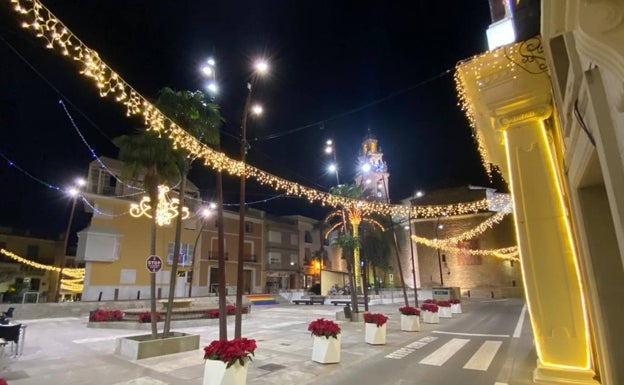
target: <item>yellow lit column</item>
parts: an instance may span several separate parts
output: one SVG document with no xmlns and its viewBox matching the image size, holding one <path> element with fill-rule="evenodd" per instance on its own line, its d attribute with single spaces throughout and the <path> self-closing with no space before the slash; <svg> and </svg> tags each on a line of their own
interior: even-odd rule
<svg viewBox="0 0 624 385">
<path fill-rule="evenodd" d="M 516 229 L 527 302 L 533 329 L 538 360 L 533 379 L 538 383 L 557 384 L 597 384 L 591 358 L 589 328 L 573 233 L 569 223 L 568 200 L 564 193 L 559 175 L 556 154 L 551 143 L 551 131 L 558 129 L 557 120 L 553 118 L 551 87 L 540 39 L 536 37 L 523 42 L 491 51 L 460 64 L 457 69 L 456 80 L 461 101 L 471 123 L 485 165 L 494 164 L 498 166 L 509 185 L 512 194 Z"/>
<path fill-rule="evenodd" d="M 537 382 L 555 383 L 594 383 L 590 356 L 588 326 L 585 316 L 586 312 L 572 234 L 569 224 L 561 183 L 556 172 L 554 157 L 545 120 L 549 117 L 551 110 L 549 106 L 541 106 L 536 109 L 502 117 L 500 121 L 504 130 L 504 142 L 507 159 L 508 180 L 513 198 L 516 227 L 527 300 L 531 318 L 538 357 L 538 365 L 533 377 Z"/>
</svg>

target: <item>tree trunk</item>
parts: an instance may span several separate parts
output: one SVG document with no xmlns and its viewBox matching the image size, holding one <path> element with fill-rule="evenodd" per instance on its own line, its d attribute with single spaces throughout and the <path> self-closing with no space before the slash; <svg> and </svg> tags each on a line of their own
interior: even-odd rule
<svg viewBox="0 0 624 385">
<path fill-rule="evenodd" d="M 376 270 L 376 268 L 373 264 L 372 269 L 372 271 L 374 283 L 375 293 L 377 295 L 379 295 L 379 287 L 377 275 Z"/>
<path fill-rule="evenodd" d="M 407 295 L 406 286 L 404 281 L 404 277 L 400 259 L 400 255 L 395 229 L 394 223 L 390 217 L 391 221 L 391 229 L 393 237 L 393 243 L 395 251 L 397 263 L 397 266 L 401 283 L 405 306 L 409 306 L 409 303 Z"/>
<path fill-rule="evenodd" d="M 156 273 L 150 273 L 150 319 L 151 327 L 152 339 L 157 339 L 157 330 L 156 307 Z M 150 255 L 156 255 L 156 232 L 157 226 L 154 218 L 151 224 L 150 231 Z"/>
<path fill-rule="evenodd" d="M 186 168 L 181 172 L 182 176 L 179 191 L 179 196 L 178 213 L 176 220 L 174 247 L 172 259 L 172 266 L 169 285 L 168 301 L 167 301 L 165 321 L 163 331 L 163 339 L 168 337 L 170 329 L 170 326 L 177 278 L 178 262 L 180 251 L 182 224 L 182 210 L 184 206 L 184 199 L 186 184 L 186 178 L 188 167 L 184 167 Z"/>
<path fill-rule="evenodd" d="M 227 341 L 227 315 L 226 290 L 225 255 L 224 225 L 223 204 L 223 194 L 222 175 L 221 171 L 218 171 L 216 181 L 217 203 L 217 216 L 218 238 L 218 279 L 219 315 L 219 339 L 223 341 Z"/>
<path fill-rule="evenodd" d="M 369 311 L 368 302 L 368 269 L 369 263 L 365 263 L 364 265 L 362 281 L 363 283 L 364 305 L 364 311 L 367 312 Z"/>
</svg>

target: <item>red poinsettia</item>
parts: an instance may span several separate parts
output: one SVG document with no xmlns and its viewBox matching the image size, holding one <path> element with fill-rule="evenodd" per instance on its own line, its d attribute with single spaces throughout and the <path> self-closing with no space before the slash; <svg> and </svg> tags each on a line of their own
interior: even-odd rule
<svg viewBox="0 0 624 385">
<path fill-rule="evenodd" d="M 405 307 L 401 307 L 398 309 L 401 314 L 406 315 L 420 315 L 420 310 L 414 307 L 408 306 L 403 306 Z"/>
<path fill-rule="evenodd" d="M 451 306 L 451 302 L 450 301 L 442 300 L 440 301 L 438 301 L 437 304 L 440 307 L 449 307 Z"/>
<path fill-rule="evenodd" d="M 138 321 L 141 323 L 147 323 L 151 322 L 151 312 L 143 312 L 138 315 Z M 156 322 L 159 322 L 161 319 L 161 314 L 160 312 L 156 312 L 155 314 Z"/>
<path fill-rule="evenodd" d="M 8 383 L 4 378 L 0 378 L 0 385 L 8 385 Z"/>
<path fill-rule="evenodd" d="M 423 301 L 424 303 L 435 304 L 437 303 L 437 300 L 433 299 L 427 299 Z"/>
<path fill-rule="evenodd" d="M 211 342 L 208 346 L 204 347 L 204 359 L 211 360 L 219 360 L 225 362 L 228 368 L 229 367 L 238 361 L 240 365 L 244 366 L 246 361 L 251 361 L 257 346 L 254 339 L 241 338 L 228 341 L 224 340 L 216 340 Z"/>
<path fill-rule="evenodd" d="M 450 299 L 450 303 L 453 304 L 460 304 L 461 302 L 461 300 L 457 298 L 452 298 L 454 299 Z"/>
<path fill-rule="evenodd" d="M 438 311 L 438 305 L 437 305 L 433 303 L 424 303 L 420 306 L 423 311 L 427 311 L 435 313 L 439 312 Z"/>
<path fill-rule="evenodd" d="M 119 310 L 109 310 L 101 308 L 91 312 L 89 319 L 92 322 L 117 321 L 121 321 L 123 317 L 123 313 Z"/>
<path fill-rule="evenodd" d="M 338 324 L 333 321 L 324 318 L 320 318 L 309 323 L 308 329 L 314 336 L 325 337 L 329 339 L 330 337 L 337 338 L 338 334 L 340 334 L 341 330 Z"/>
<path fill-rule="evenodd" d="M 383 326 L 387 321 L 388 317 L 380 313 L 365 313 L 364 315 L 364 319 L 366 323 L 374 323 L 379 327 Z"/>
</svg>

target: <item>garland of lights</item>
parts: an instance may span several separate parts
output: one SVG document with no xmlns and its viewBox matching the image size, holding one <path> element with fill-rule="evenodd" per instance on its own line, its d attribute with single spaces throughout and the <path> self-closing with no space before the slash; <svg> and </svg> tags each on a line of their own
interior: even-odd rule
<svg viewBox="0 0 624 385">
<path fill-rule="evenodd" d="M 447 252 L 466 253 L 472 255 L 491 256 L 496 257 L 501 259 L 518 261 L 519 252 L 517 246 L 489 250 L 477 249 L 470 249 L 457 247 L 452 245 L 440 242 L 440 243 L 416 236 L 412 235 L 412 240 L 417 243 L 423 244 L 432 248 L 438 248 Z"/>
<path fill-rule="evenodd" d="M 170 189 L 164 185 L 160 185 L 158 188 L 158 202 L 154 211 L 150 204 L 151 200 L 149 196 L 144 196 L 138 204 L 134 203 L 130 204 L 130 216 L 137 218 L 144 216 L 150 218 L 155 218 L 155 222 L 160 226 L 169 225 L 173 219 L 179 215 L 181 215 L 182 219 L 187 219 L 190 214 L 188 207 L 183 206 L 180 211 L 179 204 L 180 202 L 178 198 L 169 199 L 167 195 Z"/>
<path fill-rule="evenodd" d="M 66 268 L 62 270 L 63 277 L 64 276 L 70 277 L 70 279 L 62 278 L 61 281 L 61 287 L 62 289 L 74 292 L 80 292 L 83 290 L 83 286 L 82 282 L 84 281 L 85 273 L 85 268 Z M 62 272 L 59 267 L 41 264 L 21 257 L 3 248 L 0 249 L 0 253 L 20 263 L 39 269 L 58 272 Z"/>
<path fill-rule="evenodd" d="M 217 171 L 226 172 L 232 175 L 255 179 L 259 183 L 285 192 L 289 195 L 305 198 L 310 202 L 317 202 L 324 206 L 337 207 L 348 206 L 358 201 L 319 191 L 279 177 L 239 161 L 228 158 L 224 153 L 218 152 L 203 144 L 164 115 L 152 104 L 135 90 L 111 68 L 101 60 L 97 52 L 89 48 L 41 3 L 37 0 L 11 0 L 15 10 L 22 19 L 22 26 L 35 32 L 37 37 L 45 40 L 47 49 L 60 49 L 61 53 L 82 64 L 80 73 L 94 81 L 101 97 L 112 95 L 116 101 L 125 106 L 127 116 L 140 115 L 149 129 L 172 140 L 174 148 L 183 148 L 190 157 L 203 159 L 205 165 Z M 385 215 L 399 215 L 417 217 L 436 217 L 444 214 L 448 216 L 472 213 L 487 210 L 491 202 L 485 199 L 479 201 L 439 206 L 405 206 L 363 201 L 358 202 L 363 213 L 367 214 L 374 213 Z"/>
</svg>

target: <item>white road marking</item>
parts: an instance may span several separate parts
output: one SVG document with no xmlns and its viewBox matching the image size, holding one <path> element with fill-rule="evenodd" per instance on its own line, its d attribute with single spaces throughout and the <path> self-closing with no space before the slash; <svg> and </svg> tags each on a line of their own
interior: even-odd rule
<svg viewBox="0 0 624 385">
<path fill-rule="evenodd" d="M 509 338 L 510 336 L 511 335 L 503 334 L 486 334 L 468 333 L 452 332 L 436 331 L 432 331 L 432 333 L 441 334 L 453 335 L 466 336 L 487 337 Z"/>
<path fill-rule="evenodd" d="M 463 368 L 467 369 L 485 371 L 487 370 L 498 350 L 502 344 L 502 341 L 485 341 L 477 351 L 464 366 Z"/>
<path fill-rule="evenodd" d="M 439 337 L 424 337 L 417 341 L 413 342 L 408 345 L 393 352 L 385 356 L 385 358 L 399 359 L 403 358 L 416 350 L 421 348 L 426 345 L 430 342 L 435 340 Z"/>
<path fill-rule="evenodd" d="M 527 308 L 526 304 L 525 304 L 522 309 L 521 313 L 518 320 L 513 334 L 513 338 L 519 338 L 521 334 L 522 328 L 525 318 L 525 314 L 527 310 Z"/>
<path fill-rule="evenodd" d="M 448 342 L 444 345 L 420 361 L 419 363 L 422 364 L 437 366 L 441 366 L 466 344 L 471 340 L 465 339 L 454 338 Z"/>
</svg>

